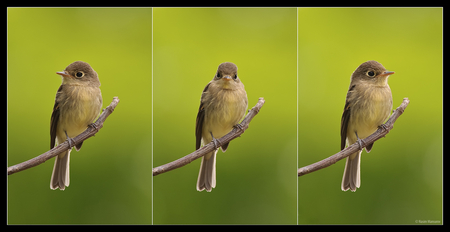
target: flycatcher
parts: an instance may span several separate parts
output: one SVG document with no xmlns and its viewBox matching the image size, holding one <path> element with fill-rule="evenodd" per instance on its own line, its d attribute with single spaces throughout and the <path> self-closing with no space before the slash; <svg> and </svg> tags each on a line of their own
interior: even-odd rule
<svg viewBox="0 0 450 232">
<path fill-rule="evenodd" d="M 196 120 L 196 149 L 199 149 L 202 143 L 204 145 L 212 141 L 222 137 L 231 131 L 239 122 L 244 117 L 248 104 L 247 95 L 243 84 L 238 77 L 237 72 L 237 66 L 231 62 L 226 62 L 219 65 L 218 69 L 212 81 L 207 84 L 202 93 L 200 105 Z M 197 190 L 201 191 L 205 189 L 209 192 L 216 186 L 216 156 L 218 149 L 202 157 L 201 165 L 197 182 Z M 220 144 L 223 152 L 227 150 L 229 143 L 224 144 Z"/>
<path fill-rule="evenodd" d="M 362 64 L 352 73 L 349 89 L 347 93 L 344 110 L 342 115 L 340 132 L 341 136 L 341 150 L 345 148 L 346 144 L 351 145 L 357 141 L 361 144 L 360 139 L 364 139 L 373 133 L 386 121 L 389 116 L 393 106 L 391 90 L 388 84 L 388 76 L 395 73 L 387 70 L 378 62 L 371 60 Z M 341 190 L 346 191 L 349 189 L 354 192 L 361 184 L 360 172 L 361 154 L 361 150 L 349 156 L 346 161 L 344 173 L 341 185 Z M 373 142 L 365 147 L 366 152 L 370 152 L 373 146 Z"/>
<path fill-rule="evenodd" d="M 62 83 L 57 91 L 50 124 L 51 148 L 58 144 L 63 143 L 67 138 L 71 144 L 71 138 L 75 137 L 84 131 L 87 127 L 91 125 L 97 117 L 102 107 L 102 98 L 100 88 L 100 83 L 97 73 L 93 70 L 89 64 L 81 61 L 77 61 L 67 66 L 63 72 L 57 72 L 62 78 Z M 56 157 L 51 178 L 50 188 L 64 190 L 66 186 L 69 186 L 69 175 L 70 149 Z M 75 145 L 76 150 L 79 151 L 83 142 Z"/>
</svg>

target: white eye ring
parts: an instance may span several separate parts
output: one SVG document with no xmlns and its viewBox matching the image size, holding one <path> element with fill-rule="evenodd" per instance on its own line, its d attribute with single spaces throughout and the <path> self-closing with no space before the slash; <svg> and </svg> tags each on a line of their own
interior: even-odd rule
<svg viewBox="0 0 450 232">
<path fill-rule="evenodd" d="M 84 72 L 80 71 L 78 71 L 75 73 L 75 77 L 77 78 L 81 78 L 85 75 Z"/>
<path fill-rule="evenodd" d="M 369 71 L 365 74 L 370 77 L 373 77 L 377 74 L 373 71 Z"/>
</svg>

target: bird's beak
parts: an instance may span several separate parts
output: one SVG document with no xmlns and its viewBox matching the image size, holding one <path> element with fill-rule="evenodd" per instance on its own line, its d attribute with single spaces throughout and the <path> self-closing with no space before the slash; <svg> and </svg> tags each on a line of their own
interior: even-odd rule
<svg viewBox="0 0 450 232">
<path fill-rule="evenodd" d="M 232 80 L 231 76 L 227 75 L 222 78 L 223 79 L 226 81 L 228 81 Z"/>
<path fill-rule="evenodd" d="M 387 76 L 391 75 L 395 73 L 394 71 L 386 71 L 381 74 L 379 75 L 383 76 Z"/>
<path fill-rule="evenodd" d="M 64 71 L 60 71 L 62 72 L 57 72 L 55 73 L 62 76 L 66 76 L 66 77 L 70 75 Z"/>
</svg>

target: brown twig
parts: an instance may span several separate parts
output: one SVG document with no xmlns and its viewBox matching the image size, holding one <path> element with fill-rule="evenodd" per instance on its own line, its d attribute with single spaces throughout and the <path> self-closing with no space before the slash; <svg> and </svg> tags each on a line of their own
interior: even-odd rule
<svg viewBox="0 0 450 232">
<path fill-rule="evenodd" d="M 25 170 L 43 163 L 49 159 L 54 157 L 71 148 L 67 140 L 62 143 L 48 151 L 36 157 L 21 163 L 8 167 L 7 170 L 8 175 Z M 112 102 L 102 113 L 94 124 L 94 126 L 90 126 L 83 132 L 76 137 L 72 138 L 73 144 L 77 144 L 93 136 L 103 127 L 103 123 L 110 114 L 112 113 L 119 102 L 119 97 L 114 97 Z"/>
<path fill-rule="evenodd" d="M 166 164 L 153 168 L 153 176 L 160 175 L 158 174 L 164 173 L 183 166 L 188 164 L 194 160 L 199 158 L 216 149 L 214 144 L 215 143 L 211 142 L 193 152 L 192 153 L 181 158 Z M 258 103 L 251 109 L 247 115 L 240 124 L 240 128 L 236 127 L 230 132 L 224 136 L 218 139 L 218 144 L 223 144 L 227 143 L 243 134 L 246 129 L 247 129 L 249 124 L 255 115 L 259 113 L 259 111 L 265 102 L 264 98 L 259 98 Z"/>
<path fill-rule="evenodd" d="M 307 166 L 298 169 L 298 177 L 321 169 L 329 166 L 344 158 L 345 158 L 354 153 L 360 150 L 360 147 L 357 141 L 351 145 L 337 153 L 327 158 Z M 383 137 L 390 132 L 391 129 L 393 129 L 393 125 L 399 116 L 403 114 L 404 111 L 410 102 L 408 98 L 404 98 L 402 104 L 396 109 L 388 120 L 384 125 L 384 127 L 379 127 L 378 130 L 371 135 L 361 141 L 361 149 Z"/>
</svg>

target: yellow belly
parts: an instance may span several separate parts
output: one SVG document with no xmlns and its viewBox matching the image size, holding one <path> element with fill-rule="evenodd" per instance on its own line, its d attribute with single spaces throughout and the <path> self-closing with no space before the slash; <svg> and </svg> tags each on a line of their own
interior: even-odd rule
<svg viewBox="0 0 450 232">
<path fill-rule="evenodd" d="M 357 139 L 355 133 L 356 131 L 360 139 L 364 139 L 365 138 L 376 131 L 378 127 L 386 121 L 389 116 L 390 112 L 392 108 L 392 99 L 389 87 L 385 88 L 371 88 L 364 93 L 367 98 L 363 99 L 359 98 L 351 109 L 351 113 L 348 127 L 347 136 L 350 144 L 354 143 Z"/>
</svg>

